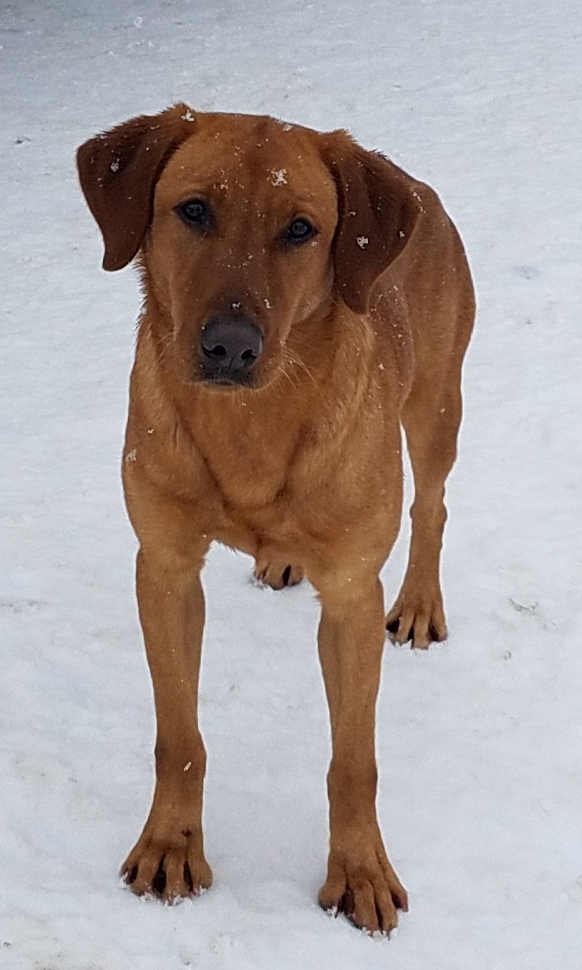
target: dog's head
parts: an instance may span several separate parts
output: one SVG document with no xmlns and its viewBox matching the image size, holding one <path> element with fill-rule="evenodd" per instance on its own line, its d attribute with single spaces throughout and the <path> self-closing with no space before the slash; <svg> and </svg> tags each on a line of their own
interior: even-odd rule
<svg viewBox="0 0 582 970">
<path fill-rule="evenodd" d="M 290 332 L 323 320 L 340 299 L 356 314 L 366 313 L 371 285 L 405 247 L 418 215 L 418 205 L 401 171 L 378 154 L 364 151 L 343 131 L 323 134 L 266 117 L 196 113 L 183 104 L 156 115 L 138 117 L 86 142 L 77 152 L 80 182 L 88 204 L 102 232 L 105 244 L 104 269 L 119 270 L 140 253 L 148 301 L 157 308 L 155 319 L 166 331 L 157 335 L 183 380 L 220 386 L 264 387 L 284 365 Z"/>
</svg>

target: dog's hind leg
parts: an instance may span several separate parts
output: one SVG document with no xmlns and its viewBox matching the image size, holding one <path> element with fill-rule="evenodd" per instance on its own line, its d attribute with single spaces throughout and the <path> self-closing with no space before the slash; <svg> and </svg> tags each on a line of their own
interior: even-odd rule
<svg viewBox="0 0 582 970">
<path fill-rule="evenodd" d="M 297 585 L 302 582 L 304 575 L 303 571 L 301 567 L 279 562 L 267 562 L 259 561 L 256 565 L 253 575 L 258 582 L 263 585 L 268 586 L 275 590 L 279 590 L 291 586 Z"/>
<path fill-rule="evenodd" d="M 415 494 L 411 509 L 412 531 L 407 570 L 401 589 L 386 619 L 386 627 L 399 644 L 411 640 L 414 648 L 427 648 L 431 641 L 445 640 L 447 633 L 440 582 L 440 560 L 443 532 L 447 516 L 444 500 L 445 482 L 453 466 L 456 456 L 457 439 L 462 410 L 459 367 L 438 382 L 419 382 L 412 390 L 401 414 L 413 471 Z"/>
<path fill-rule="evenodd" d="M 266 545 L 261 545 L 257 551 L 254 573 L 254 578 L 261 584 L 278 590 L 301 583 L 304 577 L 304 572 L 301 566 L 291 563 L 280 550 Z"/>
</svg>

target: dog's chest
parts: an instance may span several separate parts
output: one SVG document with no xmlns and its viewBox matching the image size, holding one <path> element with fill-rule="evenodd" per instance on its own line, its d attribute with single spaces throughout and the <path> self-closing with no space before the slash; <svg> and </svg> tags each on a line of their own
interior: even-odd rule
<svg viewBox="0 0 582 970">
<path fill-rule="evenodd" d="M 213 412 L 208 409 L 198 412 L 191 428 L 195 444 L 226 505 L 241 507 L 257 507 L 272 501 L 283 485 L 296 447 L 294 433 L 283 434 L 281 428 L 274 429 L 271 422 L 264 420 L 261 414 L 259 421 L 247 403 L 243 401 L 229 413 Z"/>
<path fill-rule="evenodd" d="M 291 434 L 289 428 L 271 429 L 270 433 L 259 431 L 252 423 L 248 426 L 240 425 L 222 426 L 221 435 L 205 435 L 203 440 L 196 442 L 215 486 L 212 505 L 225 542 L 230 534 L 240 537 L 232 545 L 240 545 L 242 532 L 248 533 L 250 545 L 254 542 L 250 536 L 268 537 L 274 541 L 290 542 L 294 536 L 317 528 L 327 503 L 322 501 L 323 491 L 314 486 L 326 474 L 322 452 L 313 448 L 307 429 L 298 427 Z"/>
<path fill-rule="evenodd" d="M 287 449 L 283 452 L 278 448 L 274 448 L 266 443 L 257 448 L 251 448 L 240 440 L 236 442 L 223 440 L 221 448 L 207 448 L 204 456 L 225 508 L 240 514 L 274 506 L 287 487 L 292 470 L 293 449 Z"/>
<path fill-rule="evenodd" d="M 390 476 L 385 466 L 392 451 L 401 447 L 397 420 L 388 422 L 375 385 L 376 401 L 371 398 L 372 388 L 365 389 L 365 402 L 374 406 L 355 408 L 351 399 L 340 397 L 323 408 L 309 407 L 304 397 L 296 399 L 294 408 L 267 396 L 214 399 L 210 408 L 204 398 L 198 408 L 190 413 L 190 434 L 197 456 L 193 464 L 185 462 L 184 471 L 191 467 L 202 488 L 192 485 L 199 516 L 207 531 L 226 544 L 249 551 L 266 542 L 281 548 L 298 548 L 300 544 L 324 542 L 342 527 L 338 522 L 337 508 L 342 508 L 342 519 L 360 521 L 366 517 L 366 508 Z M 200 479 L 200 460 L 207 471 Z"/>
</svg>

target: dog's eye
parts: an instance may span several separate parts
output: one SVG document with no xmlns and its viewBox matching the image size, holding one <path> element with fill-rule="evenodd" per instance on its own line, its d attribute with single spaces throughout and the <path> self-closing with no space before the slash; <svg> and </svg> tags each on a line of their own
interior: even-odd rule
<svg viewBox="0 0 582 970">
<path fill-rule="evenodd" d="M 312 238 L 317 234 L 317 230 L 313 226 L 307 219 L 301 218 L 297 218 L 290 224 L 285 233 L 285 241 L 293 243 L 302 243 Z"/>
<path fill-rule="evenodd" d="M 178 206 L 176 210 L 183 221 L 192 226 L 207 226 L 211 220 L 211 213 L 209 205 L 204 201 L 200 199 L 193 199 L 185 202 Z"/>
</svg>

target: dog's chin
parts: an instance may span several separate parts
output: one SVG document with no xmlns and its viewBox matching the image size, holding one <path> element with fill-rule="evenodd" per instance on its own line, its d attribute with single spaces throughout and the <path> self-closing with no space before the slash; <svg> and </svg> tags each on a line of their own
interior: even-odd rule
<svg viewBox="0 0 582 970">
<path fill-rule="evenodd" d="M 226 374 L 214 374 L 205 369 L 204 366 L 200 366 L 185 376 L 185 383 L 197 387 L 223 394 L 232 394 L 238 391 L 253 392 L 262 390 L 274 383 L 276 379 L 281 373 L 282 367 L 273 361 L 269 366 L 260 368 L 247 374 L 235 376 Z"/>
</svg>

